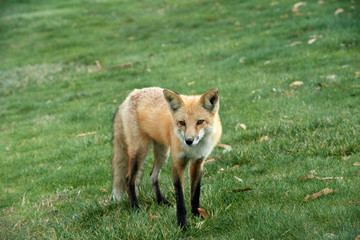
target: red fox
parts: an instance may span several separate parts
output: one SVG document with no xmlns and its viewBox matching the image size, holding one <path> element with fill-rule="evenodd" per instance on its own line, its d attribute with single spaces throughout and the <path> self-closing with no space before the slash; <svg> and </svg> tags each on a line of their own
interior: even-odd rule
<svg viewBox="0 0 360 240">
<path fill-rule="evenodd" d="M 138 207 L 138 201 L 134 185 L 138 184 L 139 172 L 142 168 L 151 143 L 153 144 L 154 158 L 150 179 L 157 203 L 170 205 L 165 199 L 159 187 L 159 175 L 162 168 L 169 156 L 171 151 L 173 162 L 172 171 L 176 202 L 176 210 L 177 222 L 180 227 L 187 227 L 187 216 L 184 195 L 184 171 L 189 161 L 190 163 L 189 173 L 191 188 L 191 207 L 193 215 L 198 216 L 199 201 L 201 184 L 201 177 L 204 162 L 221 137 L 222 129 L 218 112 L 219 108 L 219 94 L 217 89 L 211 89 L 201 95 L 191 96 L 180 95 L 172 91 L 155 87 L 133 90 L 120 106 L 115 114 L 113 124 L 113 147 L 112 170 L 113 175 L 112 184 L 112 197 L 116 199 L 120 198 L 121 189 L 127 191 L 132 209 Z"/>
</svg>

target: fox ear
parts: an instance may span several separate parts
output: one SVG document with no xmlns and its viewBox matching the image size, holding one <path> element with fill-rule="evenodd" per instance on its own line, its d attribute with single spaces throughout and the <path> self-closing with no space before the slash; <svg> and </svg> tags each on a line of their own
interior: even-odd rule
<svg viewBox="0 0 360 240">
<path fill-rule="evenodd" d="M 217 89 L 210 89 L 201 96 L 200 101 L 200 102 L 205 109 L 212 113 L 214 113 L 218 111 L 219 107 L 219 93 Z"/>
<path fill-rule="evenodd" d="M 179 94 L 174 92 L 170 90 L 164 89 L 163 91 L 164 97 L 167 103 L 168 107 L 171 111 L 176 112 L 183 104 L 183 102 Z"/>
</svg>

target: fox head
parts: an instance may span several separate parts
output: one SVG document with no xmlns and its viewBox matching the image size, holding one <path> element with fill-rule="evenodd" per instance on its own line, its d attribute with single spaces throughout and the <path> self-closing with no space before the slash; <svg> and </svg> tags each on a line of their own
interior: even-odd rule
<svg viewBox="0 0 360 240">
<path fill-rule="evenodd" d="M 187 96 L 181 95 L 169 90 L 163 90 L 164 97 L 173 120 L 176 134 L 184 144 L 191 147 L 196 146 L 206 135 L 214 133 L 215 129 L 213 127 L 216 116 L 217 117 L 219 106 L 219 93 L 217 89 L 211 89 L 201 95 L 193 96 Z"/>
</svg>

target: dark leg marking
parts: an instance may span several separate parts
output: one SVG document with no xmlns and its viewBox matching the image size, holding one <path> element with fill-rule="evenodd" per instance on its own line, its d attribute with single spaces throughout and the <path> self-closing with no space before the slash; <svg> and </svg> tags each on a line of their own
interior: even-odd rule
<svg viewBox="0 0 360 240">
<path fill-rule="evenodd" d="M 187 219 L 187 215 L 184 197 L 184 195 L 181 182 L 180 179 L 178 179 L 174 180 L 175 195 L 176 199 L 176 211 L 177 221 L 178 225 L 182 228 L 186 228 L 188 226 Z"/>
<path fill-rule="evenodd" d="M 137 208 L 139 207 L 138 200 L 136 193 L 135 186 L 135 182 L 138 169 L 138 156 L 136 155 L 133 160 L 132 163 L 131 170 L 129 176 L 127 176 L 126 181 L 126 188 L 129 198 L 131 208 Z"/>
<path fill-rule="evenodd" d="M 159 182 L 157 181 L 153 183 L 153 185 L 155 189 L 155 194 L 156 200 L 159 205 L 163 205 L 162 204 L 170 206 L 170 203 L 166 200 L 161 192 L 159 185 Z"/>
</svg>

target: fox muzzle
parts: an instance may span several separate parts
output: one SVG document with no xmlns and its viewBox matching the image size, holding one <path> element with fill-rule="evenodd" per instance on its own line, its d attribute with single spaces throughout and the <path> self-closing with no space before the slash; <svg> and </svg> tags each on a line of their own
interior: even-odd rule
<svg viewBox="0 0 360 240">
<path fill-rule="evenodd" d="M 185 143 L 190 146 L 193 144 L 194 140 L 193 138 L 187 138 L 186 140 L 185 138 Z"/>
</svg>

